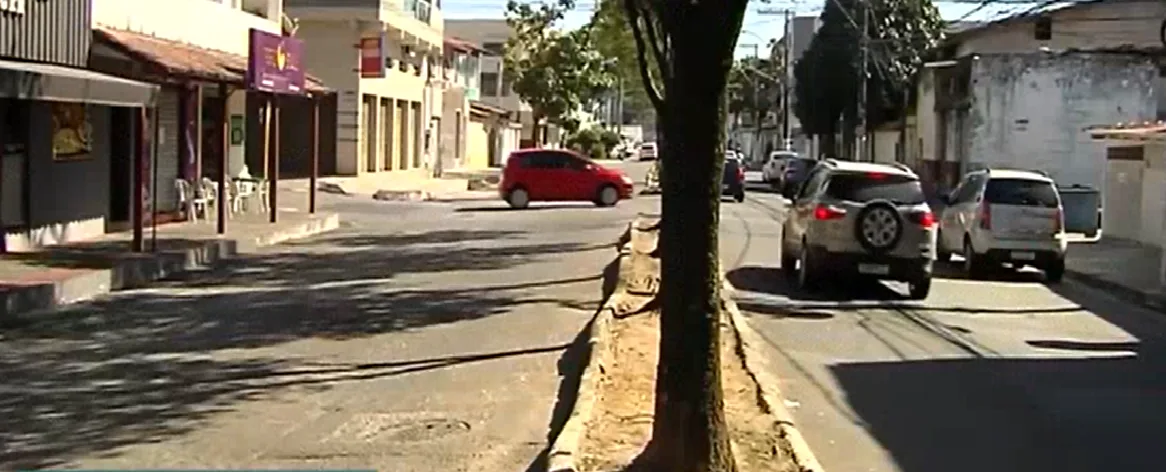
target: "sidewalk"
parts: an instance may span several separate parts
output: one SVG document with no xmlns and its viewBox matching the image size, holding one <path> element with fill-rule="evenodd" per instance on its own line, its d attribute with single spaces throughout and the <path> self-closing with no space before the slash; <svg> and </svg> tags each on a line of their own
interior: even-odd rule
<svg viewBox="0 0 1166 472">
<path fill-rule="evenodd" d="M 152 228 L 145 228 L 146 253 L 130 252 L 131 232 L 112 233 L 98 239 L 48 248 L 34 252 L 0 254 L 0 324 L 7 318 L 89 299 L 117 290 L 141 286 L 176 273 L 206 265 L 265 246 L 329 231 L 339 226 L 339 215 L 319 213 L 311 216 L 301 209 L 289 211 L 280 212 L 278 224 L 270 224 L 266 213 L 254 213 L 235 216 L 227 222 L 227 234 L 222 237 L 217 235 L 214 221 L 185 222 L 162 225 L 157 228 L 157 251 L 152 252 Z"/>
<path fill-rule="evenodd" d="M 350 177 L 321 177 L 318 182 L 319 192 L 358 196 L 366 196 L 381 200 L 422 201 L 442 201 L 496 199 L 497 195 L 490 183 L 497 183 L 498 169 L 484 169 L 480 170 L 453 170 L 445 172 L 443 178 L 433 178 L 424 170 L 371 173 Z M 290 179 L 280 181 L 280 188 L 286 191 L 307 193 L 310 179 Z"/>
<path fill-rule="evenodd" d="M 1162 250 L 1158 248 L 1129 241 L 1104 238 L 1096 243 L 1074 243 L 1070 244 L 1066 265 L 1066 272 L 1069 277 L 1082 282 L 1111 292 L 1126 299 L 1148 306 L 1160 311 L 1166 311 L 1166 298 L 1159 281 L 1162 258 Z"/>
</svg>

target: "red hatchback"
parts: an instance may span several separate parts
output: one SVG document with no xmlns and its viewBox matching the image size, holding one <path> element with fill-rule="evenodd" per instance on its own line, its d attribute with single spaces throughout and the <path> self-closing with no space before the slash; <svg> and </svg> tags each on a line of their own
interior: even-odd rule
<svg viewBox="0 0 1166 472">
<path fill-rule="evenodd" d="M 590 201 L 599 206 L 614 206 L 619 200 L 631 198 L 633 191 L 633 181 L 620 170 L 607 168 L 568 150 L 538 149 L 525 149 L 510 153 L 499 187 L 500 196 L 514 208 L 525 208 L 533 201 Z"/>
</svg>

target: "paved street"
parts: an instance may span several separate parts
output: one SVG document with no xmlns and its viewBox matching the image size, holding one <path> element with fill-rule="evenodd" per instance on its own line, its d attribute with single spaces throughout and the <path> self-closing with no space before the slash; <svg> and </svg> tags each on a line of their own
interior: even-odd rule
<svg viewBox="0 0 1166 472">
<path fill-rule="evenodd" d="M 972 281 L 959 279 L 946 265 L 926 303 L 903 301 L 904 288 L 891 284 L 868 287 L 853 297 L 842 291 L 814 299 L 788 289 L 778 271 L 781 204 L 776 195 L 753 192 L 745 203 L 722 206 L 722 257 L 732 282 L 743 292 L 738 301 L 756 328 L 770 341 L 770 364 L 781 379 L 795 419 L 829 472 L 1094 471 L 1103 470 L 1162 471 L 1159 449 L 1166 432 L 1166 325 L 1159 314 L 1147 312 L 1080 285 L 1045 286 L 1037 273 L 1022 273 L 1004 280 Z"/>
<path fill-rule="evenodd" d="M 509 471 L 535 469 L 551 425 L 562 420 L 566 405 L 555 405 L 565 367 L 578 367 L 563 357 L 599 303 L 601 271 L 614 255 L 612 244 L 635 212 L 655 208 L 659 199 L 641 197 L 610 210 L 583 205 L 541 205 L 522 212 L 506 211 L 502 202 L 400 203 L 322 195 L 324 210 L 342 212 L 342 230 L 297 243 L 273 247 L 215 269 L 142 290 L 126 291 L 0 335 L 0 469 L 56 467 L 105 468 L 372 468 L 382 471 Z M 631 173 L 642 181 L 643 164 Z"/>
</svg>

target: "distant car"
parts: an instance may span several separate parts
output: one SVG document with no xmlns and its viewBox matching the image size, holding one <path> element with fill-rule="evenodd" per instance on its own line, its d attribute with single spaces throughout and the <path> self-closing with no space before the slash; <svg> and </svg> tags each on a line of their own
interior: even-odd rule
<svg viewBox="0 0 1166 472">
<path fill-rule="evenodd" d="M 1005 169 L 984 169 L 968 173 L 954 191 L 942 198 L 945 205 L 939 224 L 939 260 L 947 260 L 953 252 L 964 256 L 964 270 L 973 277 L 982 276 L 991 269 L 1008 263 L 1014 268 L 1030 266 L 1042 269 L 1050 282 L 1059 282 L 1063 278 L 1067 245 L 1065 235 L 1063 206 L 1060 194 L 1053 180 L 1042 172 Z"/>
<path fill-rule="evenodd" d="M 779 178 L 775 181 L 771 180 L 770 184 L 788 198 L 797 191 L 801 183 L 805 181 L 809 173 L 819 161 L 813 159 L 802 157 L 798 157 L 785 160 L 782 166 L 779 174 Z"/>
<path fill-rule="evenodd" d="M 658 157 L 658 148 L 656 142 L 645 142 L 640 145 L 639 154 L 639 160 L 643 161 L 650 160 L 656 160 Z"/>
<path fill-rule="evenodd" d="M 796 151 L 788 150 L 782 151 L 773 151 L 770 155 L 768 159 L 764 164 L 762 170 L 762 178 L 764 182 L 775 182 L 780 181 L 783 167 L 789 160 L 801 157 Z"/>
<path fill-rule="evenodd" d="M 500 195 L 512 208 L 521 209 L 536 201 L 589 201 L 601 207 L 615 206 L 621 199 L 630 199 L 633 193 L 633 181 L 621 170 L 608 168 L 568 150 L 537 149 L 525 149 L 511 153 L 504 168 L 499 188 Z"/>
<path fill-rule="evenodd" d="M 733 197 L 736 202 L 743 202 L 745 198 L 745 174 L 743 165 L 739 159 L 730 155 L 726 155 L 723 172 L 722 185 L 722 195 L 728 195 Z M 731 150 L 729 153 L 735 154 Z"/>
</svg>

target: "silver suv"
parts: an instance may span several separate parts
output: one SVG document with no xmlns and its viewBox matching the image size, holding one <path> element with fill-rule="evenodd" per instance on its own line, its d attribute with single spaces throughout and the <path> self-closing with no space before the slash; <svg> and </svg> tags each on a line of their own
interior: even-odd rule
<svg viewBox="0 0 1166 472">
<path fill-rule="evenodd" d="M 817 164 L 792 199 L 785 223 L 782 247 L 782 266 L 801 289 L 812 290 L 830 276 L 851 275 L 907 282 L 910 298 L 925 299 L 930 291 L 933 265 L 936 255 L 936 222 L 922 190 L 918 176 L 904 165 L 827 160 Z"/>
</svg>

